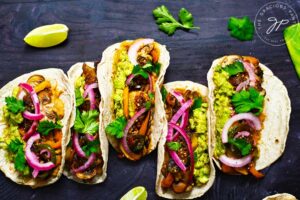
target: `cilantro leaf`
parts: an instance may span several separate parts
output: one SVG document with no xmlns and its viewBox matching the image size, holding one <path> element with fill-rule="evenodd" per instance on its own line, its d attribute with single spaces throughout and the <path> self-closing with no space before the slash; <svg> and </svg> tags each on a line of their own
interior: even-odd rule
<svg viewBox="0 0 300 200">
<path fill-rule="evenodd" d="M 92 141 L 87 143 L 86 145 L 82 146 L 83 151 L 85 152 L 86 156 L 90 156 L 92 152 L 93 153 L 98 153 L 100 150 L 100 144 L 99 140 L 95 139 L 97 140 Z"/>
<path fill-rule="evenodd" d="M 135 65 L 132 71 L 132 74 L 136 75 L 140 75 L 144 78 L 147 79 L 148 78 L 148 74 L 143 68 L 138 65 Z"/>
<path fill-rule="evenodd" d="M 30 171 L 29 172 L 29 167 L 27 164 L 25 157 L 25 153 L 23 147 L 23 143 L 18 139 L 13 139 L 15 140 L 11 140 L 7 147 L 8 151 L 14 154 L 13 157 L 15 169 L 20 172 L 24 174 L 24 175 L 28 175 Z"/>
<path fill-rule="evenodd" d="M 259 115 L 263 110 L 264 96 L 260 95 L 260 94 L 256 89 L 251 87 L 249 90 L 250 91 L 243 90 L 240 92 L 239 93 L 235 93 L 232 97 L 232 102 L 235 108 L 235 111 L 238 113 L 252 112 L 253 113 L 256 115 Z"/>
<path fill-rule="evenodd" d="M 196 108 L 201 108 L 202 102 L 202 98 L 201 97 L 194 99 L 194 100 L 191 110 L 198 109 Z"/>
<path fill-rule="evenodd" d="M 229 138 L 228 143 L 232 144 L 233 145 L 241 151 L 242 156 L 245 156 L 249 154 L 252 148 L 252 145 L 249 143 L 244 139 L 238 139 L 240 138 L 235 139 Z"/>
<path fill-rule="evenodd" d="M 168 93 L 164 86 L 162 86 L 161 91 L 162 99 L 164 103 L 166 101 L 166 97 Z"/>
<path fill-rule="evenodd" d="M 167 145 L 170 150 L 177 151 L 181 148 L 181 144 L 178 142 L 167 142 Z"/>
<path fill-rule="evenodd" d="M 92 135 L 98 131 L 99 129 L 99 122 L 97 121 L 99 114 L 100 113 L 96 110 L 83 111 L 83 113 L 79 113 L 81 112 L 77 109 L 76 110 L 76 115 L 74 125 L 74 129 L 79 133 L 87 133 Z"/>
<path fill-rule="evenodd" d="M 145 103 L 145 107 L 148 111 L 150 109 L 152 105 L 150 101 L 148 101 Z"/>
<path fill-rule="evenodd" d="M 242 63 L 238 61 L 235 62 L 224 67 L 223 70 L 227 72 L 230 75 L 228 76 L 232 76 L 242 72 L 244 72 L 244 67 Z"/>
<path fill-rule="evenodd" d="M 150 100 L 154 100 L 155 96 L 156 95 L 152 92 L 151 91 L 148 95 L 150 99 Z"/>
<path fill-rule="evenodd" d="M 125 127 L 127 123 L 127 121 L 125 117 L 120 117 L 118 118 L 110 123 L 110 125 L 109 123 L 105 129 L 105 132 L 110 135 L 113 136 L 114 136 L 119 139 L 123 137 L 123 132 Z"/>
<path fill-rule="evenodd" d="M 46 121 L 40 121 L 37 128 L 37 131 L 43 135 L 48 135 L 50 131 L 54 130 L 55 129 L 61 129 L 63 126 L 61 124 L 55 123 L 54 122 L 45 120 Z"/>
<path fill-rule="evenodd" d="M 80 90 L 81 89 L 77 88 L 75 90 L 76 106 L 77 107 L 83 104 L 85 100 L 81 94 Z"/>
<path fill-rule="evenodd" d="M 154 65 L 151 63 L 146 63 L 142 68 L 147 72 L 152 72 L 158 75 L 159 75 L 160 70 L 161 66 L 161 64 L 159 63 L 154 64 Z"/>
<path fill-rule="evenodd" d="M 5 101 L 7 106 L 7 109 L 11 112 L 15 114 L 22 112 L 25 110 L 25 106 L 23 101 L 22 100 L 18 100 L 14 97 L 13 96 L 9 97 L 5 97 Z"/>
<path fill-rule="evenodd" d="M 200 29 L 200 27 L 194 27 L 193 22 L 193 17 L 191 13 L 184 8 L 181 8 L 178 15 L 179 15 L 179 22 L 173 17 L 166 6 L 163 5 L 158 7 L 153 10 L 153 14 L 155 18 L 160 30 L 170 35 L 174 34 L 177 28 L 188 29 Z"/>
<path fill-rule="evenodd" d="M 230 31 L 230 35 L 235 38 L 242 41 L 252 40 L 253 39 L 254 31 L 254 26 L 253 22 L 249 19 L 250 18 L 246 16 L 240 19 L 235 17 L 230 17 L 228 21 L 228 30 Z"/>
</svg>

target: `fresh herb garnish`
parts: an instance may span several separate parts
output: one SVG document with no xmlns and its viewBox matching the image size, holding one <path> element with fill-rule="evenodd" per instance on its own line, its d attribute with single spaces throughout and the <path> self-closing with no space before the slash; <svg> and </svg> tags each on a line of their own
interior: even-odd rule
<svg viewBox="0 0 300 200">
<path fill-rule="evenodd" d="M 235 38 L 242 41 L 252 40 L 253 39 L 254 29 L 254 25 L 249 18 L 249 17 L 246 16 L 240 19 L 235 17 L 230 17 L 228 21 L 228 30 L 230 31 L 230 35 Z"/>
<path fill-rule="evenodd" d="M 141 66 L 137 65 L 135 65 L 132 71 L 132 74 L 137 75 L 141 75 L 143 78 L 147 79 L 149 75 L 148 74 Z"/>
<path fill-rule="evenodd" d="M 27 164 L 25 157 L 25 153 L 23 147 L 23 143 L 18 139 L 13 139 L 15 140 L 11 140 L 7 147 L 8 151 L 14 154 L 15 154 L 14 158 L 14 163 L 15 169 L 25 175 L 29 174 L 29 167 Z"/>
<path fill-rule="evenodd" d="M 110 135 L 113 136 L 114 136 L 119 139 L 123 137 L 123 132 L 125 127 L 127 123 L 127 121 L 125 117 L 120 117 L 116 119 L 106 126 L 108 127 L 105 128 L 105 132 Z"/>
<path fill-rule="evenodd" d="M 76 88 L 75 91 L 76 105 L 76 107 L 78 107 L 83 104 L 85 100 L 81 94 L 81 92 L 79 88 Z"/>
<path fill-rule="evenodd" d="M 92 152 L 93 153 L 98 153 L 100 150 L 100 144 L 99 140 L 95 139 L 97 140 L 92 141 L 87 143 L 86 145 L 82 146 L 83 151 L 85 152 L 86 156 L 90 156 Z"/>
<path fill-rule="evenodd" d="M 152 92 L 151 91 L 148 95 L 150 99 L 150 100 L 154 100 L 155 96 L 156 95 Z"/>
<path fill-rule="evenodd" d="M 181 144 L 178 142 L 167 142 L 167 145 L 170 150 L 177 151 L 181 148 Z"/>
<path fill-rule="evenodd" d="M 201 108 L 202 102 L 202 98 L 201 97 L 194 99 L 194 100 L 191 110 L 198 109 L 196 108 Z"/>
<path fill-rule="evenodd" d="M 166 101 L 166 97 L 168 93 L 165 87 L 163 85 L 161 88 L 161 93 L 163 102 L 165 102 Z"/>
<path fill-rule="evenodd" d="M 55 123 L 54 122 L 45 120 L 46 121 L 40 121 L 38 125 L 37 130 L 40 134 L 44 135 L 48 135 L 50 131 L 54 130 L 55 129 L 61 129 L 63 126 L 61 124 Z"/>
<path fill-rule="evenodd" d="M 170 35 L 174 34 L 175 30 L 179 28 L 187 30 L 192 29 L 200 29 L 200 27 L 195 27 L 193 24 L 193 17 L 191 13 L 184 8 L 181 8 L 178 14 L 179 18 L 178 22 L 171 14 L 166 6 L 163 5 L 153 10 L 153 14 L 156 19 L 156 22 L 159 27 L 160 30 Z"/>
<path fill-rule="evenodd" d="M 76 109 L 76 114 L 74 126 L 75 131 L 76 131 L 79 133 L 87 133 L 92 135 L 98 131 L 99 129 L 99 122 L 97 121 L 99 114 L 100 113 L 96 110 L 82 111 L 84 112 L 80 113 L 79 109 Z"/>
<path fill-rule="evenodd" d="M 235 62 L 224 67 L 223 70 L 227 72 L 230 75 L 228 76 L 232 76 L 242 72 L 244 72 L 244 67 L 242 63 L 238 61 Z"/>
<path fill-rule="evenodd" d="M 263 110 L 263 108 L 264 96 L 260 95 L 260 94 L 256 89 L 251 87 L 249 90 L 250 91 L 242 90 L 241 92 L 237 93 L 232 96 L 232 102 L 234 106 L 235 110 L 235 112 L 240 113 L 252 112 L 257 115 L 259 115 Z"/>
<path fill-rule="evenodd" d="M 145 103 L 145 107 L 148 111 L 150 109 L 152 105 L 150 101 L 148 101 Z"/>
<path fill-rule="evenodd" d="M 235 147 L 239 149 L 243 157 L 244 156 L 245 156 L 249 154 L 252 148 L 252 145 L 249 143 L 244 139 L 238 139 L 240 138 L 235 139 L 229 138 L 228 140 L 228 144 L 229 143 L 235 146 Z"/>
<path fill-rule="evenodd" d="M 149 75 L 149 73 L 153 72 L 154 73 L 158 75 L 159 75 L 161 64 L 159 63 L 153 64 L 148 62 L 148 64 L 147 62 L 144 66 L 136 65 L 135 65 L 132 71 L 132 74 L 137 75 L 141 75 L 143 78 L 147 79 Z"/>
<path fill-rule="evenodd" d="M 9 97 L 5 97 L 5 101 L 7 106 L 7 109 L 11 112 L 15 114 L 22 112 L 25 110 L 25 106 L 23 101 L 22 100 L 18 100 L 14 97 L 13 96 Z"/>
</svg>

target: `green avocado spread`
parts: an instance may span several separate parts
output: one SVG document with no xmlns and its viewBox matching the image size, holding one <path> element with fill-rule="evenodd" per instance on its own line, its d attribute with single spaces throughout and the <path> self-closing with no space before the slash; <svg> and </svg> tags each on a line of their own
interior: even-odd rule
<svg viewBox="0 0 300 200">
<path fill-rule="evenodd" d="M 215 85 L 214 94 L 214 110 L 216 117 L 216 145 L 214 151 L 214 156 L 217 157 L 225 153 L 225 147 L 221 140 L 222 129 L 229 118 L 232 111 L 230 110 L 231 106 L 231 97 L 235 92 L 233 87 L 229 82 L 229 75 L 226 71 L 222 70 L 222 68 L 220 65 L 215 68 L 213 75 L 213 81 Z"/>
<path fill-rule="evenodd" d="M 207 121 L 207 117 L 206 113 L 207 113 L 208 104 L 206 103 L 202 103 L 200 108 L 197 108 L 192 111 L 192 114 L 189 120 L 190 125 L 191 129 L 195 131 L 195 134 L 197 138 L 197 144 L 198 144 L 194 152 L 195 162 L 194 176 L 196 183 L 197 186 L 200 186 L 208 182 L 210 173 L 210 168 L 208 150 Z"/>
<path fill-rule="evenodd" d="M 130 75 L 134 67 L 129 60 L 127 52 L 127 48 L 126 48 L 121 45 L 121 48 L 116 52 L 114 65 L 113 84 L 114 90 L 113 99 L 113 103 L 114 101 L 113 107 L 115 115 L 116 118 L 124 116 L 123 109 L 123 91 L 125 87 L 125 84 L 127 76 Z"/>
</svg>

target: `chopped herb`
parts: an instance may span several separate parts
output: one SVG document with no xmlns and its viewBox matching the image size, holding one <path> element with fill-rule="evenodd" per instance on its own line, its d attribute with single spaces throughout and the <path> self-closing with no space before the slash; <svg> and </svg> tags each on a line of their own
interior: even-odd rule
<svg viewBox="0 0 300 200">
<path fill-rule="evenodd" d="M 25 158 L 25 153 L 23 147 L 23 143 L 18 139 L 13 139 L 15 140 L 11 140 L 7 147 L 8 151 L 14 154 L 13 158 L 14 162 L 15 169 L 20 172 L 24 175 L 28 175 L 30 171 Z"/>
<path fill-rule="evenodd" d="M 167 142 L 167 145 L 170 150 L 177 151 L 181 148 L 181 144 L 178 142 Z"/>
<path fill-rule="evenodd" d="M 79 88 L 76 88 L 75 91 L 76 105 L 76 107 L 78 107 L 83 104 L 85 100 L 81 94 L 81 92 Z"/>
<path fill-rule="evenodd" d="M 148 74 L 145 70 L 138 65 L 135 65 L 132 71 L 132 74 L 136 75 L 140 75 L 144 78 L 147 79 L 149 75 Z"/>
<path fill-rule="evenodd" d="M 110 123 L 110 125 L 109 123 L 105 129 L 105 132 L 110 135 L 115 137 L 119 139 L 123 137 L 123 132 L 127 123 L 127 121 L 125 117 L 120 117 L 118 118 Z"/>
<path fill-rule="evenodd" d="M 235 17 L 230 17 L 228 21 L 228 30 L 230 31 L 230 35 L 235 38 L 242 41 L 252 40 L 253 39 L 254 31 L 254 26 L 253 22 L 249 19 L 250 18 L 246 16 L 240 19 Z"/>
<path fill-rule="evenodd" d="M 233 145 L 240 150 L 240 151 L 243 157 L 244 156 L 245 156 L 249 154 L 252 148 L 252 145 L 249 143 L 244 139 L 238 139 L 240 138 L 235 139 L 229 138 L 228 142 Z"/>
<path fill-rule="evenodd" d="M 148 62 L 148 63 L 145 64 L 142 68 L 147 72 L 152 72 L 158 75 L 159 75 L 160 70 L 161 66 L 161 64 L 159 63 L 153 64 Z"/>
<path fill-rule="evenodd" d="M 100 150 L 100 144 L 99 140 L 95 139 L 97 140 L 92 141 L 87 143 L 86 145 L 82 146 L 83 151 L 85 152 L 86 156 L 90 156 L 92 152 L 93 153 L 98 153 Z"/>
<path fill-rule="evenodd" d="M 190 29 L 200 29 L 200 27 L 194 27 L 193 22 L 193 17 L 191 13 L 184 8 L 181 8 L 178 15 L 179 17 L 179 21 L 176 20 L 171 14 L 166 6 L 163 5 L 153 10 L 153 14 L 156 19 L 156 23 L 159 25 L 159 29 L 169 35 L 171 35 L 179 28 L 187 30 Z"/>
<path fill-rule="evenodd" d="M 150 109 L 152 105 L 150 101 L 149 101 L 145 103 L 145 107 L 148 111 Z"/>
<path fill-rule="evenodd" d="M 7 109 L 11 112 L 15 114 L 22 112 L 25 110 L 25 106 L 23 101 L 22 100 L 18 100 L 14 97 L 13 96 L 9 97 L 5 97 L 5 101 L 7 106 Z"/>
<path fill-rule="evenodd" d="M 201 97 L 194 99 L 194 100 L 191 110 L 198 109 L 196 108 L 201 108 L 202 102 L 202 98 Z"/>
<path fill-rule="evenodd" d="M 162 86 L 161 91 L 162 99 L 164 103 L 166 100 L 167 95 L 168 93 L 164 86 Z"/>
<path fill-rule="evenodd" d="M 99 122 L 97 121 L 99 116 L 99 112 L 96 110 L 82 111 L 84 112 L 80 113 L 79 109 L 76 109 L 76 114 L 74 126 L 75 131 L 76 131 L 79 133 L 87 133 L 92 135 L 98 131 L 99 129 Z"/>
<path fill-rule="evenodd" d="M 224 67 L 223 70 L 227 72 L 230 75 L 228 76 L 232 76 L 242 72 L 244 72 L 244 67 L 242 63 L 238 61 L 235 62 Z"/>
<path fill-rule="evenodd" d="M 154 100 L 155 96 L 156 95 L 152 92 L 151 91 L 148 95 L 151 100 Z"/>
<path fill-rule="evenodd" d="M 38 125 L 37 130 L 40 134 L 44 135 L 48 135 L 50 131 L 54 130 L 55 129 L 61 129 L 63 126 L 61 124 L 55 123 L 54 122 L 45 120 L 46 121 L 40 121 Z"/>
<path fill-rule="evenodd" d="M 237 113 L 242 113 L 251 112 L 257 115 L 259 115 L 263 110 L 264 96 L 260 95 L 260 94 L 256 89 L 251 87 L 249 90 L 250 91 L 242 90 L 241 92 L 237 93 L 232 96 L 232 102 Z"/>
</svg>

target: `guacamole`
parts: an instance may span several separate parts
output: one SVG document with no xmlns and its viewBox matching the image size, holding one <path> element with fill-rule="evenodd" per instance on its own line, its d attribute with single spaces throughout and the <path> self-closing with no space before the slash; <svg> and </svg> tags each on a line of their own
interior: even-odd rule
<svg viewBox="0 0 300 200">
<path fill-rule="evenodd" d="M 198 145 L 194 152 L 195 160 L 195 164 L 194 175 L 197 187 L 198 186 L 200 186 L 208 182 L 209 178 L 210 170 L 208 150 L 208 146 L 207 125 L 207 118 L 206 111 L 207 113 L 208 104 L 206 103 L 202 103 L 201 107 L 199 108 L 194 109 L 190 118 L 189 121 L 191 129 L 194 130 L 197 138 L 197 143 Z"/>
<path fill-rule="evenodd" d="M 215 99 L 214 104 L 214 110 L 216 117 L 216 146 L 214 150 L 214 156 L 217 157 L 225 153 L 225 147 L 221 140 L 221 138 L 222 130 L 225 124 L 230 117 L 231 111 L 231 97 L 235 92 L 233 86 L 229 83 L 228 78 L 229 80 L 229 74 L 225 71 L 224 71 L 220 65 L 215 68 L 213 76 L 213 80 L 215 85 L 214 95 Z"/>
<path fill-rule="evenodd" d="M 114 60 L 114 65 L 113 82 L 114 90 L 113 99 L 113 103 L 114 101 L 113 107 L 115 115 L 116 118 L 124 116 L 123 109 L 123 91 L 125 87 L 125 84 L 127 76 L 130 75 L 134 66 L 132 64 L 129 60 L 127 52 L 127 48 L 121 45 L 121 48 L 116 52 Z"/>
</svg>

